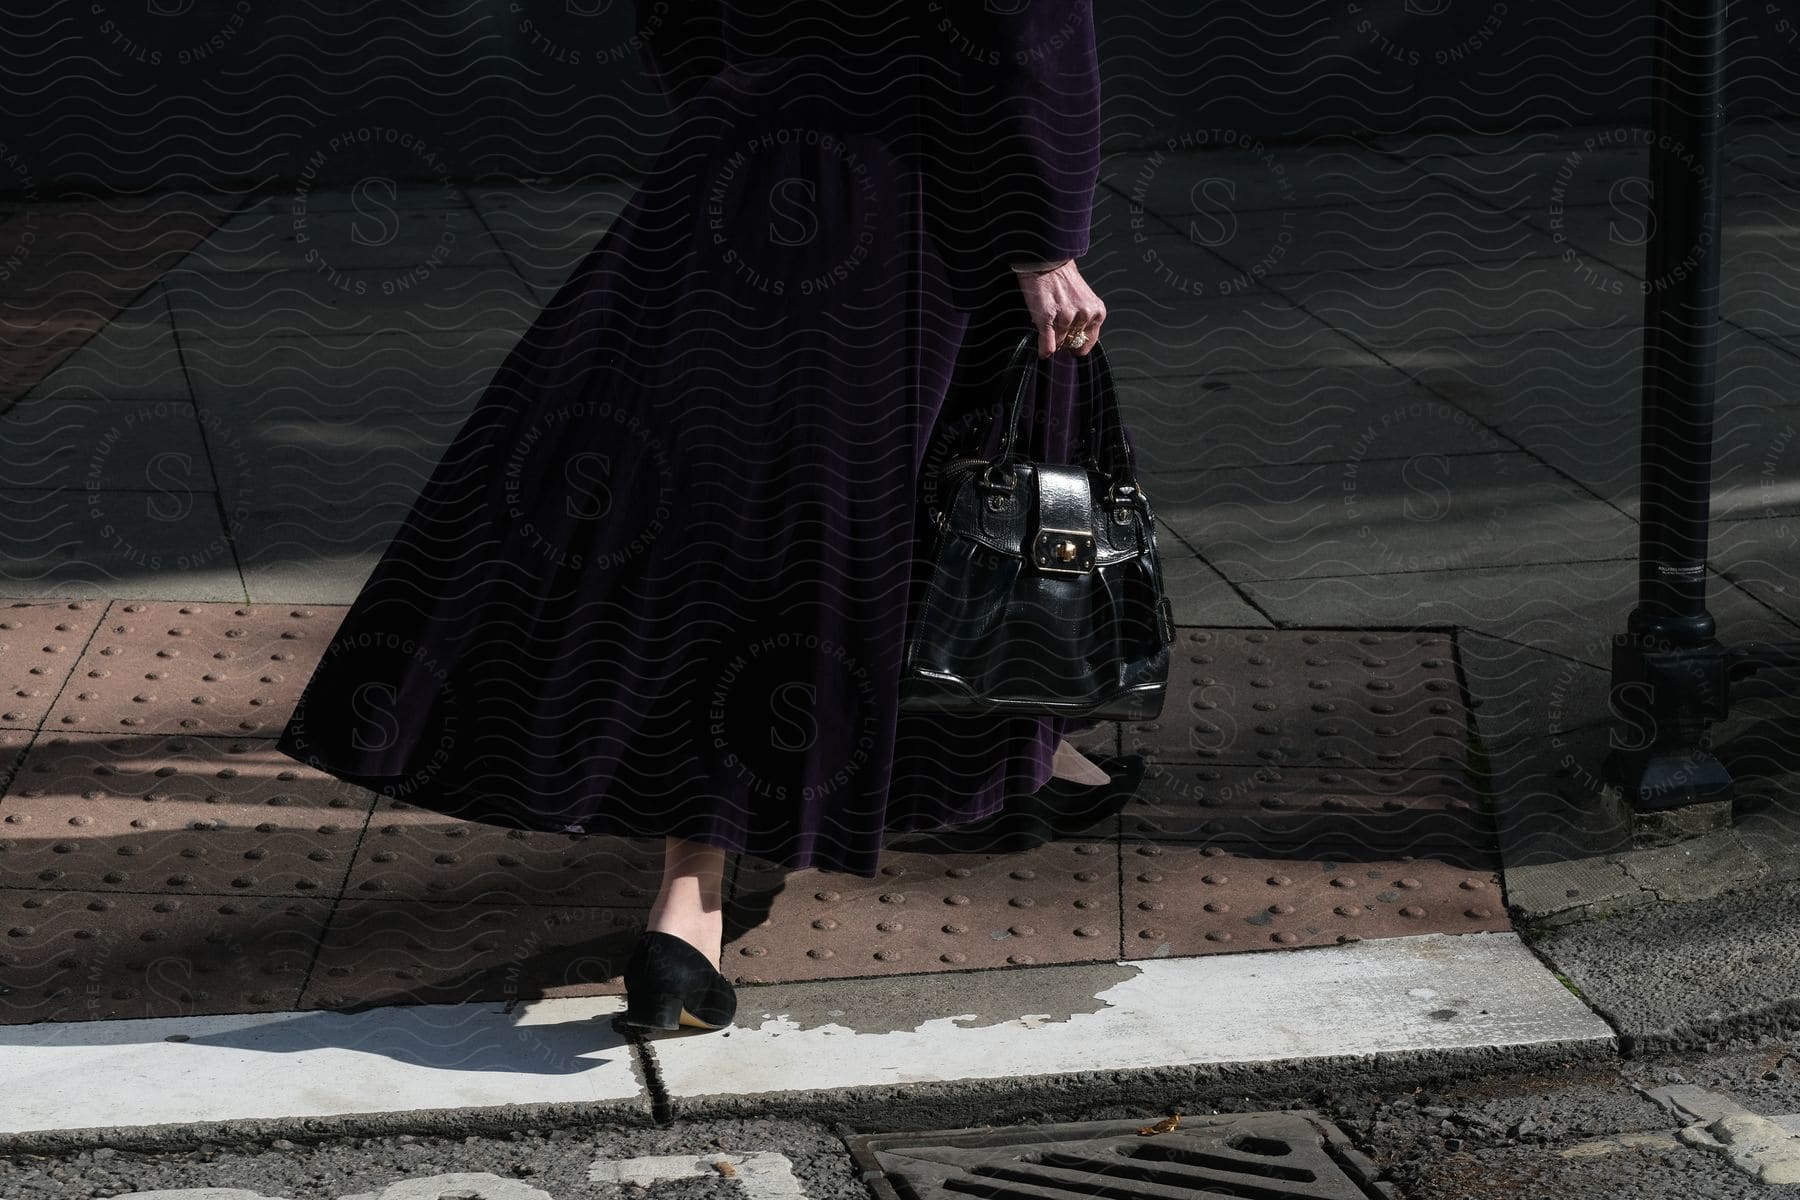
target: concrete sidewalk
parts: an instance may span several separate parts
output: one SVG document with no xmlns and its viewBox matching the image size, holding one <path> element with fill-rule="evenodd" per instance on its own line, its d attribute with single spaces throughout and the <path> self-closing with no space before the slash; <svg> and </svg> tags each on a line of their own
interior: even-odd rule
<svg viewBox="0 0 1800 1200">
<path fill-rule="evenodd" d="M 599 1017 L 617 1008 L 615 962 L 655 881 L 644 846 L 513 844 L 292 770 L 266 751 L 309 664 L 505 351 L 630 195 L 630 183 L 557 188 L 400 186 L 379 222 L 340 193 L 247 198 L 173 262 L 114 246 L 119 280 L 80 348 L 42 349 L 68 278 L 48 238 L 28 243 L 37 307 L 5 313 L 15 344 L 40 347 L 8 376 L 19 399 L 0 415 L 0 498 L 14 515 L 0 548 L 0 619 L 1 899 L 12 927 L 0 1064 L 33 1079 L 88 1067 L 130 1073 L 142 1090 L 59 1105 L 49 1091 L 0 1103 L 0 1133 L 115 1138 L 119 1127 L 336 1119 L 450 1121 L 465 1110 L 548 1103 L 637 1114 L 920 1096 L 1295 1062 L 1483 1063 L 1708 1037 L 1783 1021 L 1793 1005 L 1792 887 L 1799 876 L 1790 702 L 1776 678 L 1750 683 L 1715 740 L 1743 786 L 1734 828 L 1680 847 L 1637 851 L 1598 791 L 1609 647 L 1635 597 L 1635 478 L 1644 214 L 1629 207 L 1648 155 L 1622 131 L 1581 130 L 1482 143 L 1459 139 L 1114 155 L 1106 164 L 1087 276 L 1112 310 L 1105 335 L 1155 508 L 1184 651 L 1162 722 L 1102 729 L 1089 744 L 1148 753 L 1154 780 L 1118 823 L 1020 857 L 895 855 L 914 878 L 857 888 L 808 872 L 780 881 L 744 863 L 733 880 L 740 1028 L 624 1046 Z M 1796 131 L 1745 125 L 1729 146 L 1711 608 L 1729 642 L 1800 637 L 1795 367 L 1800 365 Z M 892 894 L 961 911 L 940 930 L 898 928 Z M 263 832 L 246 805 L 291 809 Z M 136 825 L 149 799 L 165 824 Z"/>
</svg>

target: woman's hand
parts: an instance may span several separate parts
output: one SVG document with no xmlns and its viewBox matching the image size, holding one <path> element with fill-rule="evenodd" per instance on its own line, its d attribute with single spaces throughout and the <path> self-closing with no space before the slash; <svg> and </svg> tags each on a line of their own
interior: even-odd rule
<svg viewBox="0 0 1800 1200">
<path fill-rule="evenodd" d="M 1079 348 L 1072 348 L 1075 354 L 1086 356 L 1097 342 L 1106 313 L 1104 304 L 1088 285 L 1072 259 L 1055 269 L 1040 273 L 1017 272 L 1018 280 L 1033 326 L 1039 332 L 1039 357 L 1047 357 L 1056 350 L 1068 333 L 1075 329 L 1085 330 L 1088 338 Z"/>
</svg>

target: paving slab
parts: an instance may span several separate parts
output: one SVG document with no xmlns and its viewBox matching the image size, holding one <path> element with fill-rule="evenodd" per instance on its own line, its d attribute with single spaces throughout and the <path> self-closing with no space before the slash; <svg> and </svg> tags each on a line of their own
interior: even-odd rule
<svg viewBox="0 0 1800 1200">
<path fill-rule="evenodd" d="M 332 609 L 197 602 L 129 601 L 113 604 L 74 668 L 77 687 L 64 690 L 46 719 L 45 727 L 59 732 L 126 733 L 176 733 L 274 737 L 282 728 L 343 613 Z"/>
<path fill-rule="evenodd" d="M 381 268 L 370 275 L 382 286 L 398 286 L 402 280 L 422 282 L 444 267 L 504 267 L 509 261 L 480 215 L 451 190 L 458 207 L 390 207 L 391 196 L 382 193 L 378 206 L 349 209 L 276 208 L 262 203 L 234 214 L 180 264 L 183 270 L 205 272 L 303 271 L 327 275 L 354 269 Z"/>
<path fill-rule="evenodd" d="M 1477 263 L 1358 271 L 1324 271 L 1303 275 L 1284 275 L 1274 284 L 1283 295 L 1360 344 L 1384 351 L 1422 342 L 1543 329 L 1594 329 L 1642 322 L 1642 298 L 1634 281 L 1600 262 L 1566 262 L 1559 258 L 1539 257 L 1484 264 Z"/>
<path fill-rule="evenodd" d="M 1283 626 L 1317 626 L 1332 622 L 1393 627 L 1458 626 L 1610 670 L 1610 636 L 1622 630 L 1637 595 L 1636 533 L 1632 532 L 1617 546 L 1605 547 L 1617 557 L 1450 570 L 1244 581 L 1242 586 L 1257 605 Z M 1724 637 L 1739 640 L 1782 640 L 1793 636 L 1791 622 L 1763 605 L 1753 588 L 1738 588 L 1721 575 L 1709 577 L 1708 602 Z M 1475 696 L 1485 701 L 1494 693 L 1471 685 Z"/>
<path fill-rule="evenodd" d="M 174 191 L 45 202 L 32 205 L 30 219 L 38 228 L 31 251 L 9 270 L 5 322 L 12 329 L 34 322 L 81 321 L 96 329 L 202 242 L 238 207 L 241 197 L 229 193 Z"/>
<path fill-rule="evenodd" d="M 206 436 L 194 406 L 186 401 L 146 400 L 87 400 L 59 395 L 21 400 L 0 416 L 0 486 L 43 491 L 61 489 L 74 494 L 85 489 L 209 494 L 216 489 Z"/>
<path fill-rule="evenodd" d="M 279 338 L 257 343 L 198 343 L 188 356 L 198 403 L 217 446 L 213 461 L 249 595 L 256 602 L 350 603 L 416 499 L 417 493 L 518 337 L 502 329 L 442 335 L 354 335 L 325 338 Z"/>
<path fill-rule="evenodd" d="M 1123 723 L 1123 746 L 1162 764 L 1188 763 L 1292 766 L 1460 769 L 1466 760 L 1466 735 L 1450 637 L 1444 633 L 1304 630 L 1253 631 L 1177 629 L 1165 709 L 1156 720 Z"/>
<path fill-rule="evenodd" d="M 1617 911 L 1635 907 L 1645 902 L 1643 889 L 1626 875 L 1615 855 L 1598 854 L 1575 858 L 1554 858 L 1508 865 L 1505 874 L 1509 907 L 1520 921 L 1542 926 L 1606 918 Z"/>
<path fill-rule="evenodd" d="M 872 881 L 814 871 L 783 873 L 741 863 L 728 905 L 727 924 L 748 927 L 724 949 L 722 969 L 732 980 L 744 982 L 851 977 L 1107 959 L 1119 955 L 1120 908 L 1119 859 L 1115 840 L 1057 841 L 1020 853 L 936 855 L 922 851 L 884 850 L 879 876 Z"/>
<path fill-rule="evenodd" d="M 306 337 L 385 332 L 446 333 L 501 328 L 524 330 L 541 307 L 535 293 L 510 267 L 441 267 L 419 282 L 395 278 L 388 268 L 347 268 L 329 273 L 286 271 L 217 274 L 177 268 L 163 276 L 175 325 L 184 345 L 191 339 L 224 342 L 253 342 L 275 337 Z"/>
<path fill-rule="evenodd" d="M 30 251 L 9 264 L 7 298 L 0 321 L 0 407 L 28 393 L 209 234 L 241 200 L 234 194 L 173 192 L 32 204 L 25 218 L 33 226 Z"/>
<path fill-rule="evenodd" d="M 1708 561 L 1737 587 L 1791 621 L 1800 621 L 1800 520 L 1785 516 L 1747 516 L 1737 519 L 1725 518 L 1711 523 Z"/>
<path fill-rule="evenodd" d="M 0 727 L 0 791 L 9 786 L 23 760 L 24 754 L 36 737 L 32 729 Z"/>
<path fill-rule="evenodd" d="M 1615 740 L 1614 722 L 1570 730 L 1553 725 L 1550 731 L 1493 752 L 1493 789 L 1505 859 L 1508 899 L 1515 912 L 1539 924 L 1556 925 L 1603 918 L 1646 905 L 1714 898 L 1752 883 L 1800 879 L 1800 861 L 1791 851 L 1800 825 L 1800 803 L 1795 802 L 1796 763 L 1791 734 L 1796 713 L 1790 682 L 1773 675 L 1741 679 L 1733 689 L 1732 712 L 1712 730 L 1712 747 L 1733 778 L 1732 826 L 1664 847 L 1633 847 L 1620 805 L 1602 796 L 1604 759 Z"/>
<path fill-rule="evenodd" d="M 302 766 L 273 750 L 272 741 L 175 736 L 54 735 L 38 738 L 0 803 L 0 878 L 43 888 L 88 893 L 114 892 L 317 897 L 340 893 L 371 810 L 372 795 Z"/>
<path fill-rule="evenodd" d="M 298 1008 L 316 1009 L 533 999 L 551 995 L 587 996 L 622 992 L 622 973 L 645 922 L 648 900 L 635 907 L 499 905 L 483 899 L 456 902 L 410 899 L 371 899 L 348 895 L 334 908 Z"/>
<path fill-rule="evenodd" d="M 1641 441 L 1637 398 L 1622 392 L 1560 397 L 1561 411 L 1552 417 L 1541 407 L 1534 413 L 1524 406 L 1513 415 L 1496 417 L 1492 425 L 1508 445 L 1520 446 L 1596 496 L 1635 518 L 1638 513 Z M 1719 519 L 1794 515 L 1800 501 L 1800 421 L 1791 407 L 1756 407 L 1748 389 L 1741 389 L 1719 405 L 1710 455 L 1711 511 Z M 1468 393 L 1455 383 L 1437 391 L 1451 393 L 1459 402 Z"/>
<path fill-rule="evenodd" d="M 294 1129 L 318 1118 L 559 1103 L 649 1109 L 627 1045 L 608 1020 L 624 1003 L 610 997 L 508 1013 L 502 1004 L 389 1008 L 359 1013 L 295 1012 L 37 1025 L 0 1029 L 0 1068 L 14 1084 L 0 1100 L 0 1132 L 151 1127 L 262 1119 L 292 1121 Z M 116 1087 L 70 1089 L 56 1084 L 71 1077 L 115 1080 Z"/>
<path fill-rule="evenodd" d="M 1720 267 L 1720 302 L 1722 318 L 1752 331 L 1779 338 L 1785 345 L 1793 346 L 1800 337 L 1800 320 L 1795 317 L 1793 307 L 1800 299 L 1800 291 L 1793 279 L 1795 264 L 1800 252 L 1791 246 L 1782 248 L 1779 253 L 1762 252 L 1769 248 L 1752 246 L 1749 253 L 1727 257 Z M 1779 219 L 1792 221 L 1791 214 Z"/>
<path fill-rule="evenodd" d="M 1216 627 L 1239 626 L 1269 627 L 1269 619 L 1246 601 L 1240 591 L 1201 558 L 1177 535 L 1159 521 L 1157 536 L 1159 559 L 1163 574 L 1165 593 L 1169 596 L 1178 624 Z M 1147 490 L 1152 484 L 1146 479 L 1139 481 Z"/>
<path fill-rule="evenodd" d="M 1643 183 L 1649 168 L 1648 131 L 1635 129 L 1597 129 L 1589 130 L 1550 130 L 1477 139 L 1455 134 L 1396 139 L 1385 144 L 1408 157 L 1411 167 L 1437 180 L 1453 184 L 1492 207 L 1546 216 L 1556 207 L 1607 204 Z"/>
<path fill-rule="evenodd" d="M 1800 156 L 1795 153 L 1793 124 L 1783 118 L 1735 121 L 1727 132 L 1723 151 L 1728 161 L 1748 172 L 1753 172 L 1763 177 L 1791 183 L 1800 177 Z"/>
<path fill-rule="evenodd" d="M 9 514 L 7 538 L 0 542 L 0 571 L 10 595 L 20 598 L 70 597 L 103 600 L 122 595 L 157 599 L 178 597 L 206 601 L 241 600 L 245 592 L 218 507 L 201 494 L 155 490 L 38 490 L 0 487 L 0 504 Z"/>
<path fill-rule="evenodd" d="M 290 505 L 253 509 L 244 514 L 235 534 L 244 546 L 243 589 L 253 603 L 262 604 L 348 605 L 354 601 L 405 517 L 406 505 L 396 496 L 373 515 L 350 504 L 326 502 L 309 506 Z"/>
<path fill-rule="evenodd" d="M 664 852 L 662 839 L 632 839 L 598 835 L 573 835 L 500 828 L 451 818 L 384 797 L 378 797 L 343 890 L 348 897 L 399 899 L 410 897 L 442 901 L 569 906 L 614 905 L 629 907 L 652 900 L 660 886 Z"/>
<path fill-rule="evenodd" d="M 1791 1031 L 1800 1008 L 1800 983 L 1792 950 L 1793 930 L 1800 925 L 1800 885 L 1788 881 L 1742 888 L 1729 894 L 1728 902 L 1645 905 L 1609 918 L 1552 930 L 1536 945 L 1581 991 L 1584 997 L 1617 1027 L 1626 1048 L 1644 1051 L 1694 1047 L 1727 1037 Z"/>
<path fill-rule="evenodd" d="M 352 492 L 351 501 L 389 486 L 396 472 L 403 477 L 393 485 L 415 494 L 512 346 L 512 336 L 491 334 L 278 339 L 263 345 L 207 344 L 192 356 L 197 402 L 225 441 L 253 450 L 218 462 L 219 485 L 231 508 L 302 504 Z"/>
<path fill-rule="evenodd" d="M 1238 213 L 1229 206 L 1171 217 L 1193 240 L 1212 249 L 1241 270 L 1272 282 L 1284 276 L 1329 271 L 1402 270 L 1431 266 L 1497 262 L 1556 254 L 1560 248 L 1551 236 L 1518 218 L 1422 180 L 1407 198 L 1372 200 L 1342 207 L 1306 208 Z"/>
<path fill-rule="evenodd" d="M 1384 352 L 1394 365 L 1466 411 L 1493 425 L 1508 419 L 1515 425 L 1551 427 L 1571 408 L 1635 428 L 1641 411 L 1643 338 L 1642 325 L 1622 325 L 1600 330 L 1546 329 L 1464 339 L 1444 338 Z M 1792 351 L 1728 323 L 1719 330 L 1717 403 L 1724 422 L 1732 412 L 1785 407 L 1797 402 L 1789 381 L 1800 361 Z"/>
<path fill-rule="evenodd" d="M 1523 643 L 1464 628 L 1457 631 L 1458 654 L 1469 694 L 1475 729 L 1488 757 L 1510 751 L 1528 740 L 1552 738 L 1612 720 L 1609 698 L 1611 677 L 1610 664 L 1573 657 L 1544 645 Z M 1597 641 L 1589 644 L 1596 653 L 1604 649 Z"/>
<path fill-rule="evenodd" d="M 1134 840 L 1211 845 L 1239 853 L 1258 848 L 1318 860 L 1321 869 L 1334 856 L 1429 849 L 1434 856 L 1447 857 L 1460 849 L 1477 861 L 1488 862 L 1493 837 L 1467 772 L 1453 769 L 1409 769 L 1387 770 L 1165 763 L 1157 762 L 1148 765 L 1141 789 L 1123 814 L 1122 831 L 1128 843 Z"/>
<path fill-rule="evenodd" d="M 1530 455 L 1514 452 L 1449 456 L 1430 453 L 1404 458 L 1369 458 L 1344 462 L 1220 469 L 1160 479 L 1157 515 L 1226 575 L 1258 597 L 1277 594 L 1259 586 L 1267 581 L 1349 576 L 1360 581 L 1398 572 L 1456 572 L 1473 568 L 1586 561 L 1635 554 L 1637 526 L 1613 507 L 1595 499 Z M 1321 623 L 1348 623 L 1341 610 Z"/>
<path fill-rule="evenodd" d="M 34 730 L 40 726 L 105 613 L 107 604 L 97 601 L 33 601 L 0 599 L 0 729 Z"/>
<path fill-rule="evenodd" d="M 1365 350 L 1298 305 L 1244 279 L 1241 272 L 1186 239 L 1159 239 L 1142 248 L 1099 246 L 1082 261 L 1083 277 L 1109 303 L 1105 336 L 1114 375 L 1170 375 L 1342 365 L 1368 365 L 1377 361 Z"/>
<path fill-rule="evenodd" d="M 0 321 L 0 403 L 9 403 L 29 391 L 88 340 L 105 321 L 104 314 L 91 313 L 66 316 L 10 328 Z"/>
<path fill-rule="evenodd" d="M 191 394 L 166 296 L 160 282 L 151 284 L 127 307 L 83 341 L 47 373 L 36 379 L 25 395 L 33 399 L 106 401 L 123 397 L 145 400 L 187 401 Z"/>
<path fill-rule="evenodd" d="M 1123 895 L 1125 918 L 1124 957 L 1129 959 L 1337 944 L 1372 938 L 1397 938 L 1425 928 L 1452 934 L 1509 930 L 1496 857 L 1488 844 L 1434 849 L 1428 856 L 1386 854 L 1370 848 L 1339 845 L 1336 858 L 1314 847 L 1303 857 L 1282 855 L 1280 847 L 1253 848 L 1175 843 L 1132 838 L 1124 846 Z"/>
<path fill-rule="evenodd" d="M 1455 455 L 1516 450 L 1518 446 L 1390 366 L 1322 367 L 1308 370 L 1228 373 L 1135 379 L 1122 389 L 1121 401 L 1141 470 L 1153 478 L 1227 467 L 1291 465 L 1411 457 L 1424 454 Z"/>
<path fill-rule="evenodd" d="M 7 980 L 0 992 L 0 1023 L 13 1028 L 45 1022 L 108 1022 L 121 1019 L 226 1012 L 277 1012 L 295 1009 L 330 908 L 330 900 L 272 896 L 188 896 L 130 892 L 103 894 L 5 887 L 0 892 L 6 939 L 0 958 Z M 0 1032 L 0 1044 L 15 1036 L 10 1030 Z"/>
<path fill-rule="evenodd" d="M 1371 203 L 1401 203 L 1428 194 L 1442 194 L 1427 174 L 1404 162 L 1340 143 L 1310 146 L 1274 145 L 1227 130 L 1207 130 L 1147 152 L 1107 154 L 1101 166 L 1100 184 L 1128 198 L 1137 207 L 1163 216 L 1197 213 L 1224 206 L 1241 213 L 1350 206 Z"/>
<path fill-rule="evenodd" d="M 244 410 L 243 421 L 286 422 L 280 425 L 265 425 L 257 446 L 274 454 L 294 443 L 305 447 L 312 422 L 340 426 L 361 415 L 376 425 L 393 425 L 413 415 L 422 420 L 450 421 L 446 411 L 458 405 L 471 406 L 525 327 L 439 333 L 425 332 L 352 333 L 311 337 L 281 337 L 250 343 L 203 342 L 186 349 L 196 404 L 229 420 L 229 411 Z M 355 443 L 346 438 L 323 444 L 348 446 Z"/>
<path fill-rule="evenodd" d="M 1656 222 L 1649 206 L 1648 187 L 1641 179 L 1614 188 L 1614 195 L 1604 203 L 1577 204 L 1527 214 L 1533 225 L 1549 233 L 1558 251 L 1600 260 L 1639 280 L 1646 278 L 1648 245 Z M 1729 175 L 1721 222 L 1721 280 L 1729 280 L 1749 270 L 1774 265 L 1768 260 L 1791 260 L 1796 248 L 1782 227 L 1789 217 L 1786 188 L 1776 188 L 1760 178 L 1737 172 Z"/>
<path fill-rule="evenodd" d="M 692 1037 L 655 1037 L 649 1045 L 677 1113 L 688 1116 L 768 1103 L 771 1092 L 825 1093 L 908 1084 L 1015 1080 L 1100 1070 L 1169 1069 L 1202 1064 L 1267 1062 L 1479 1047 L 1607 1043 L 1608 1028 L 1550 976 L 1513 933 L 1381 939 L 1298 951 L 960 973 L 922 981 L 879 980 L 834 984 L 828 992 L 805 984 L 784 984 L 744 994 L 728 1047 Z"/>
<path fill-rule="evenodd" d="M 1263 147 L 1261 152 L 1115 155 L 1102 170 L 1103 192 L 1123 198 L 1132 216 L 1130 231 L 1171 230 L 1216 253 L 1249 279 L 1325 269 L 1368 269 L 1556 254 L 1556 244 L 1541 231 L 1405 164 L 1335 147 Z"/>
</svg>

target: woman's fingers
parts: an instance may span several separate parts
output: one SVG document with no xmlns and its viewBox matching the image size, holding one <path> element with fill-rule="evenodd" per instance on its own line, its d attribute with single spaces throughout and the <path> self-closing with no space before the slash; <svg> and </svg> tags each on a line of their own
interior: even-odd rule
<svg viewBox="0 0 1800 1200">
<path fill-rule="evenodd" d="M 1098 339 L 1100 328 L 1106 317 L 1106 307 L 1082 278 L 1077 267 L 1071 262 L 1056 270 L 1040 275 L 1021 275 L 1019 281 L 1034 328 L 1038 331 L 1038 348 L 1040 357 L 1046 357 L 1063 345 L 1072 330 L 1083 330 L 1087 336 L 1080 348 L 1070 347 L 1078 354 L 1086 355 Z"/>
</svg>

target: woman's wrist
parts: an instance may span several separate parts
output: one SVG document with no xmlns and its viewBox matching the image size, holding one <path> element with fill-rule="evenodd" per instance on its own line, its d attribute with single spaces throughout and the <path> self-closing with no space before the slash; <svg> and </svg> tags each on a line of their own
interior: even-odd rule
<svg viewBox="0 0 1800 1200">
<path fill-rule="evenodd" d="M 1044 274 L 1057 269 L 1074 261 L 1072 257 L 1054 261 L 1016 262 L 1010 264 L 1012 270 L 1021 274 Z"/>
</svg>

